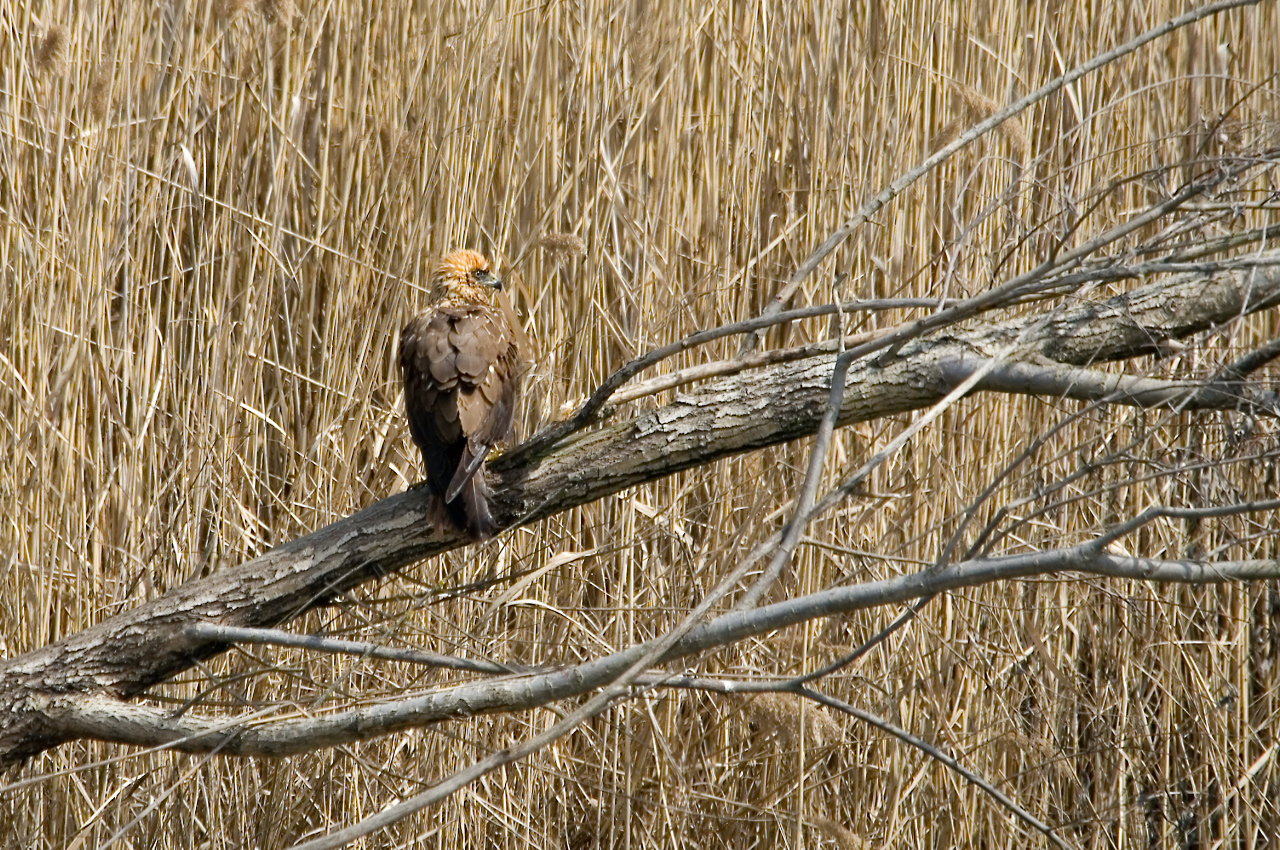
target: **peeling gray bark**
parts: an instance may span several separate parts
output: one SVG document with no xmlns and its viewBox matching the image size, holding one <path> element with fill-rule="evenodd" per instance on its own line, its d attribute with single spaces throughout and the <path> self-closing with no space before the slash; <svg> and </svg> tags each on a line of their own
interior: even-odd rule
<svg viewBox="0 0 1280 850">
<path fill-rule="evenodd" d="M 0 765 L 22 760 L 74 736 L 48 707 L 81 697 L 129 698 L 227 648 L 225 644 L 184 636 L 182 626 L 199 621 L 250 627 L 277 626 L 355 586 L 467 543 L 442 518 L 427 492 L 415 488 L 375 503 L 366 509 L 243 564 L 185 583 L 159 598 L 43 648 L 0 664 Z M 630 420 L 572 436 L 535 461 L 526 461 L 518 448 L 492 464 L 493 509 L 500 528 L 527 523 L 676 472 L 730 456 L 811 435 L 822 418 L 834 356 L 823 356 L 718 380 Z M 956 383 L 956 362 L 989 357 L 1024 331 L 1020 358 L 1077 366 L 1150 354 L 1164 340 L 1181 338 L 1280 302 L 1280 270 L 1273 267 L 1210 276 L 1192 275 L 1150 285 L 1100 303 L 1063 309 L 1038 328 L 1027 329 L 1040 318 L 948 329 L 907 344 L 891 358 L 856 364 L 850 369 L 839 422 L 842 426 L 924 408 L 941 399 Z"/>
</svg>

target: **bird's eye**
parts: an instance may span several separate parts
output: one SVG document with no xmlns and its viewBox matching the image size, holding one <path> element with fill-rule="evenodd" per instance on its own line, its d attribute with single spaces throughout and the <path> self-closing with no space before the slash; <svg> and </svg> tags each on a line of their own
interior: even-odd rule
<svg viewBox="0 0 1280 850">
<path fill-rule="evenodd" d="M 472 275 L 474 279 L 478 280 L 482 280 L 484 276 L 484 270 L 478 268 L 473 271 Z"/>
</svg>

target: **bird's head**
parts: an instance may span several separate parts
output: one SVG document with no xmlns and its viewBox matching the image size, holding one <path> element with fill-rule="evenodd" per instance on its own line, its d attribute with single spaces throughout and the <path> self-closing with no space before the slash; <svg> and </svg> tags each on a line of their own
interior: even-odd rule
<svg viewBox="0 0 1280 850">
<path fill-rule="evenodd" d="M 441 260 L 435 272 L 430 297 L 432 303 L 471 303 L 490 304 L 495 291 L 502 288 L 502 281 L 493 274 L 485 257 L 474 251 L 464 249 L 451 252 Z"/>
</svg>

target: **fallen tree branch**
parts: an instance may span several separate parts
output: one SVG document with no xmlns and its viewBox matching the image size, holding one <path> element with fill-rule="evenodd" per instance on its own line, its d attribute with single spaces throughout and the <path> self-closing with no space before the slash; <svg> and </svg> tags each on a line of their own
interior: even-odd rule
<svg viewBox="0 0 1280 850">
<path fill-rule="evenodd" d="M 465 544 L 426 492 L 416 488 L 380 501 L 353 515 L 244 563 L 174 588 L 161 597 L 52 644 L 0 664 L 0 763 L 20 760 L 78 735 L 41 707 L 54 695 L 63 700 L 99 695 L 126 699 L 228 648 L 228 643 L 186 634 L 185 626 L 202 621 L 232 626 L 273 628 L 360 584 Z M 494 510 L 501 528 L 529 522 L 690 467 L 814 434 L 829 398 L 833 356 L 820 357 L 723 379 L 627 421 L 576 435 L 536 461 L 522 462 L 518 449 L 493 463 Z M 1280 301 L 1280 271 L 1273 267 L 1182 277 L 1142 287 L 1102 302 L 1067 307 L 1020 343 L 1020 357 L 1076 365 L 1132 357 L 1158 350 L 1159 343 L 1207 330 Z M 1032 318 L 945 332 L 911 341 L 885 363 L 858 362 L 851 365 L 836 425 L 843 426 L 919 409 L 938 402 L 954 384 L 942 366 L 961 357 L 987 357 L 1016 338 Z"/>
<path fill-rule="evenodd" d="M 183 752 L 278 757 L 361 741 L 402 730 L 491 712 L 523 710 L 578 696 L 615 683 L 618 677 L 654 650 L 657 640 L 629 647 L 602 658 L 555 670 L 466 683 L 413 697 L 319 716 L 264 722 L 259 711 L 249 723 L 221 718 L 177 717 L 170 711 L 99 696 L 63 695 L 37 697 L 38 707 L 52 720 L 76 736 L 144 746 L 166 746 Z M 1066 574 L 1088 574 L 1143 581 L 1196 584 L 1280 578 L 1280 560 L 1251 560 L 1216 562 L 1147 559 L 1111 554 L 1097 540 L 1066 548 L 961 562 L 939 571 L 930 570 L 823 591 L 748 610 L 736 609 L 692 628 L 664 652 L 655 654 L 654 663 L 670 662 L 820 618 L 899 603 L 994 582 L 1033 578 L 1059 578 Z"/>
</svg>

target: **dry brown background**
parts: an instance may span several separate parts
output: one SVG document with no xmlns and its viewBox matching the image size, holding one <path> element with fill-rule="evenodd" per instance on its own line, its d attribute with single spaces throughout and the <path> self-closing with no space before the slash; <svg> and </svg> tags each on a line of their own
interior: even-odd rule
<svg viewBox="0 0 1280 850">
<path fill-rule="evenodd" d="M 21 3 L 0 9 L 0 507 L 0 653 L 19 654 L 328 522 L 417 481 L 421 472 L 401 418 L 393 340 L 423 302 L 430 260 L 455 245 L 482 249 L 516 282 L 517 302 L 541 351 L 523 414 L 524 435 L 635 354 L 698 329 L 756 314 L 803 257 L 859 203 L 959 130 L 1096 53 L 1188 8 L 1186 3 L 507 2 L 190 3 Z M 1197 589 L 1087 580 L 1017 583 L 947 596 L 829 687 L 943 746 L 1082 847 L 1173 845 L 1194 822 L 1204 846 L 1249 847 L 1280 829 L 1276 584 Z M 779 697 L 744 700 L 665 691 L 613 710 L 569 737 L 363 845 L 468 847 L 1039 845 L 984 795 L 921 754 L 849 720 Z M 1184 29 L 1062 91 L 962 153 L 877 215 L 812 276 L 796 303 L 830 301 L 836 273 L 847 273 L 841 296 L 960 295 L 981 290 L 1040 256 L 1071 209 L 1118 177 L 1275 136 L 1280 25 L 1273 2 Z M 694 470 L 419 567 L 295 626 L 529 663 L 579 659 L 639 640 L 676 621 L 752 543 L 782 523 L 807 453 L 797 444 Z M 0 795 L 0 847 L 275 847 L 362 817 L 557 719 L 539 711 L 462 723 L 280 762 L 150 754 L 108 745 L 64 745 L 8 779 L 50 774 L 49 780 Z M 891 576 L 933 559 L 962 508 L 1039 433 L 1075 405 L 981 397 L 956 408 L 877 473 L 869 499 L 814 524 L 784 590 L 810 592 L 844 579 Z M 252 649 L 156 693 L 168 705 L 201 695 L 206 713 L 284 702 L 280 714 L 411 692 L 453 677 L 389 664 Z M 1223 447 L 1232 424 L 1222 418 L 1166 419 L 1126 410 L 1087 417 L 996 496 L 996 506 L 1076 467 L 1076 453 L 1134 440 L 1157 459 Z M 702 660 L 698 670 L 740 676 L 797 673 L 872 635 L 893 611 L 815 622 Z M 1170 494 L 1116 469 L 1006 539 L 1003 551 L 1071 541 Z M 1274 310 L 1233 335 L 1209 335 L 1160 374 L 1189 374 L 1280 331 Z M 1142 538 L 1145 555 L 1212 550 L 1231 538 L 1167 523 Z M 840 433 L 828 468 L 832 479 L 902 426 L 889 421 Z M 486 572 L 548 567 L 535 581 L 440 602 L 432 593 Z M 1245 464 L 1203 485 L 1244 499 L 1274 490 L 1274 471 Z M 1138 184 L 1088 213 L 1080 239 L 1151 200 Z M 552 231 L 581 236 L 588 255 L 559 264 L 533 245 Z M 1239 528 L 1224 557 L 1276 557 L 1276 542 Z M 826 322 L 773 332 L 769 345 L 826 338 Z M 669 369 L 732 352 L 731 341 L 668 363 Z M 1018 174 L 1020 199 L 999 202 Z"/>
</svg>

